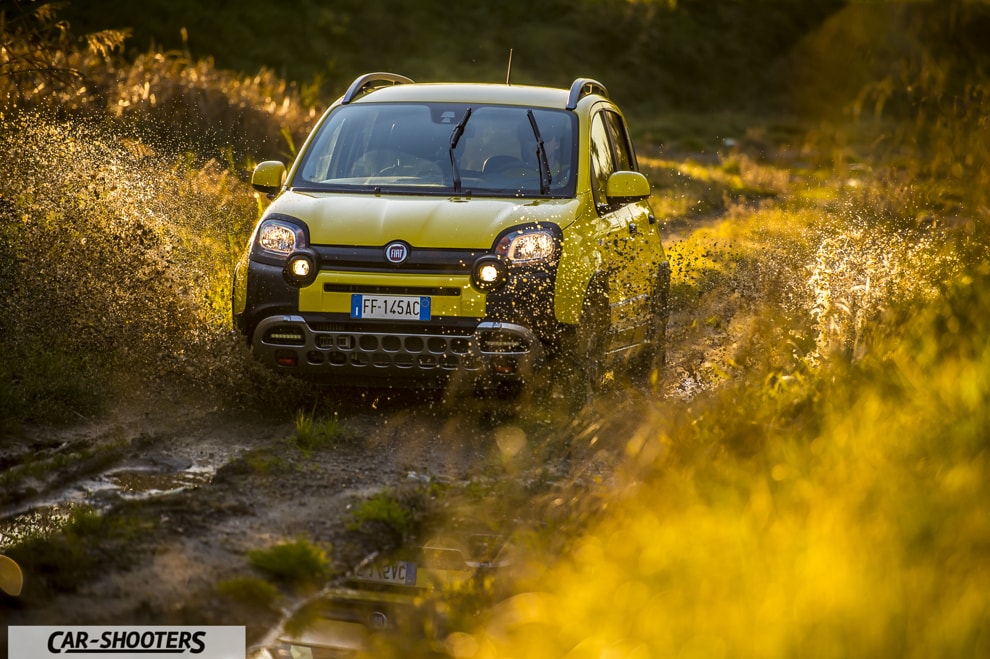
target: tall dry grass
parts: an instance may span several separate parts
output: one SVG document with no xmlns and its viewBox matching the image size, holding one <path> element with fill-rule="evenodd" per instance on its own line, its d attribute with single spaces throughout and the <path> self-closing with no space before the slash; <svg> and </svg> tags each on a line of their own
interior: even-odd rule
<svg viewBox="0 0 990 659">
<path fill-rule="evenodd" d="M 0 30 L 4 45 L 0 58 L 0 118 L 16 114 L 19 109 L 38 110 L 57 117 L 81 117 L 102 123 L 110 122 L 160 150 L 171 153 L 192 152 L 204 160 L 217 157 L 232 168 L 249 166 L 254 159 L 289 158 L 293 148 L 307 133 L 319 109 L 303 102 L 299 86 L 285 81 L 266 68 L 250 75 L 217 69 L 210 58 L 194 59 L 187 50 L 150 51 L 127 61 L 118 55 L 129 34 L 127 30 L 106 30 L 77 37 L 68 23 L 60 18 L 58 3 L 18 0 L 0 12 Z"/>
<path fill-rule="evenodd" d="M 287 157 L 316 114 L 302 105 L 296 88 L 266 71 L 250 76 L 217 70 L 209 60 L 194 61 L 185 53 L 150 52 L 129 63 L 113 56 L 127 34 L 108 31 L 77 40 L 52 3 L 16 2 L 1 13 L 0 106 L 0 349 L 0 412 L 5 424 L 72 421 L 96 413 L 123 391 L 152 390 L 180 380 L 188 386 L 213 388 L 242 381 L 241 345 L 230 333 L 229 292 L 231 267 L 263 203 L 245 182 L 254 159 Z"/>
<path fill-rule="evenodd" d="M 675 300 L 694 320 L 680 327 L 697 353 L 694 371 L 675 361 L 669 397 L 652 403 L 618 403 L 628 417 L 645 419 L 630 432 L 604 441 L 626 457 L 619 475 L 600 495 L 608 504 L 570 512 L 584 516 L 584 532 L 561 538 L 527 535 L 534 558 L 520 566 L 516 591 L 476 625 L 450 638 L 450 649 L 474 657 L 885 657 L 982 656 L 990 652 L 990 576 L 985 555 L 990 544 L 990 420 L 985 403 L 990 392 L 990 261 L 984 193 L 990 183 L 979 115 L 987 110 L 981 93 L 965 97 L 977 106 L 932 117 L 926 104 L 908 124 L 870 120 L 833 127 L 825 161 L 811 169 L 793 168 L 785 186 L 760 204 L 727 202 L 722 218 L 672 244 Z M 699 171 L 659 195 L 696 195 Z M 895 147 L 859 137 L 878 128 L 902 139 Z M 807 149 L 820 148 L 822 132 L 811 133 Z"/>
</svg>

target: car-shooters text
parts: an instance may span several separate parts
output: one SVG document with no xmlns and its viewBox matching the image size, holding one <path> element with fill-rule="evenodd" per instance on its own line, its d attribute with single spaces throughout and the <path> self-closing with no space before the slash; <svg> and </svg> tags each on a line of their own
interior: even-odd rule
<svg viewBox="0 0 990 659">
<path fill-rule="evenodd" d="M 144 653 L 153 652 L 183 654 L 201 654 L 205 649 L 204 637 L 207 631 L 105 631 L 98 635 L 91 635 L 86 631 L 55 631 L 48 637 L 48 649 L 52 654 L 71 653 L 89 653 L 94 651 L 123 653 L 138 651 Z"/>
</svg>

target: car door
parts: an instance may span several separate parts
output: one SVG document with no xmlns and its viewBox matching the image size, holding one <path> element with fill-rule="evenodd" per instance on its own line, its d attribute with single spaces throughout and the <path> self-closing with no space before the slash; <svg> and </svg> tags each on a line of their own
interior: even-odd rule
<svg viewBox="0 0 990 659">
<path fill-rule="evenodd" d="M 590 139 L 592 190 L 596 207 L 601 218 L 608 225 L 608 235 L 605 244 L 605 259 L 608 266 L 611 326 L 616 335 L 618 347 L 631 345 L 641 340 L 643 327 L 650 311 L 649 298 L 652 287 L 652 254 L 650 232 L 656 232 L 647 201 L 631 202 L 607 198 L 606 191 L 608 177 L 618 171 L 636 171 L 635 158 L 622 116 L 604 104 L 592 117 Z"/>
</svg>

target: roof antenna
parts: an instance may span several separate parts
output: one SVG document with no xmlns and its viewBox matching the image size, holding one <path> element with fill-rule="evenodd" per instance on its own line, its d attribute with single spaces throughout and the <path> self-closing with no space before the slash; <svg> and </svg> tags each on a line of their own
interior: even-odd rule
<svg viewBox="0 0 990 659">
<path fill-rule="evenodd" d="M 509 55 L 507 72 L 506 81 L 506 86 L 511 84 L 510 80 L 511 76 L 512 58 L 513 50 L 514 49 L 510 48 Z"/>
</svg>

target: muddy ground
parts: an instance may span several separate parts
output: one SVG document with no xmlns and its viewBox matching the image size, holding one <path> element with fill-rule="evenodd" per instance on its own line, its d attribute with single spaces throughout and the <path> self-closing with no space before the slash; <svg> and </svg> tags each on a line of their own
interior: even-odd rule
<svg viewBox="0 0 990 659">
<path fill-rule="evenodd" d="M 578 410 L 568 411 L 562 401 L 535 408 L 525 397 L 512 404 L 499 400 L 357 391 L 321 403 L 321 417 L 336 416 L 338 435 L 320 447 L 299 447 L 294 413 L 247 410 L 200 397 L 139 396 L 102 417 L 60 429 L 26 429 L 0 442 L 0 475 L 7 474 L 0 492 L 0 550 L 24 564 L 25 584 L 20 598 L 0 596 L 1 631 L 8 625 L 61 624 L 247 624 L 249 644 L 263 640 L 291 608 L 312 591 L 277 583 L 282 596 L 273 604 L 240 601 L 217 586 L 235 579 L 264 577 L 250 567 L 247 552 L 300 538 L 326 550 L 333 580 L 343 580 L 358 563 L 375 552 L 385 554 L 404 544 L 424 542 L 430 534 L 450 537 L 473 532 L 513 535 L 543 526 L 553 515 L 577 525 L 608 489 L 624 445 L 647 409 L 655 411 L 689 396 L 702 367 L 725 340 L 724 333 L 698 326 L 686 314 L 675 314 L 670 325 L 667 372 L 660 391 L 627 383 Z M 354 510 L 364 501 L 383 490 L 393 493 L 414 516 L 415 532 L 403 536 L 384 524 L 355 524 Z M 51 534 L 82 504 L 103 512 L 101 525 L 88 535 L 65 539 Z M 44 542 L 22 543 L 27 536 L 50 538 Z"/>
</svg>

